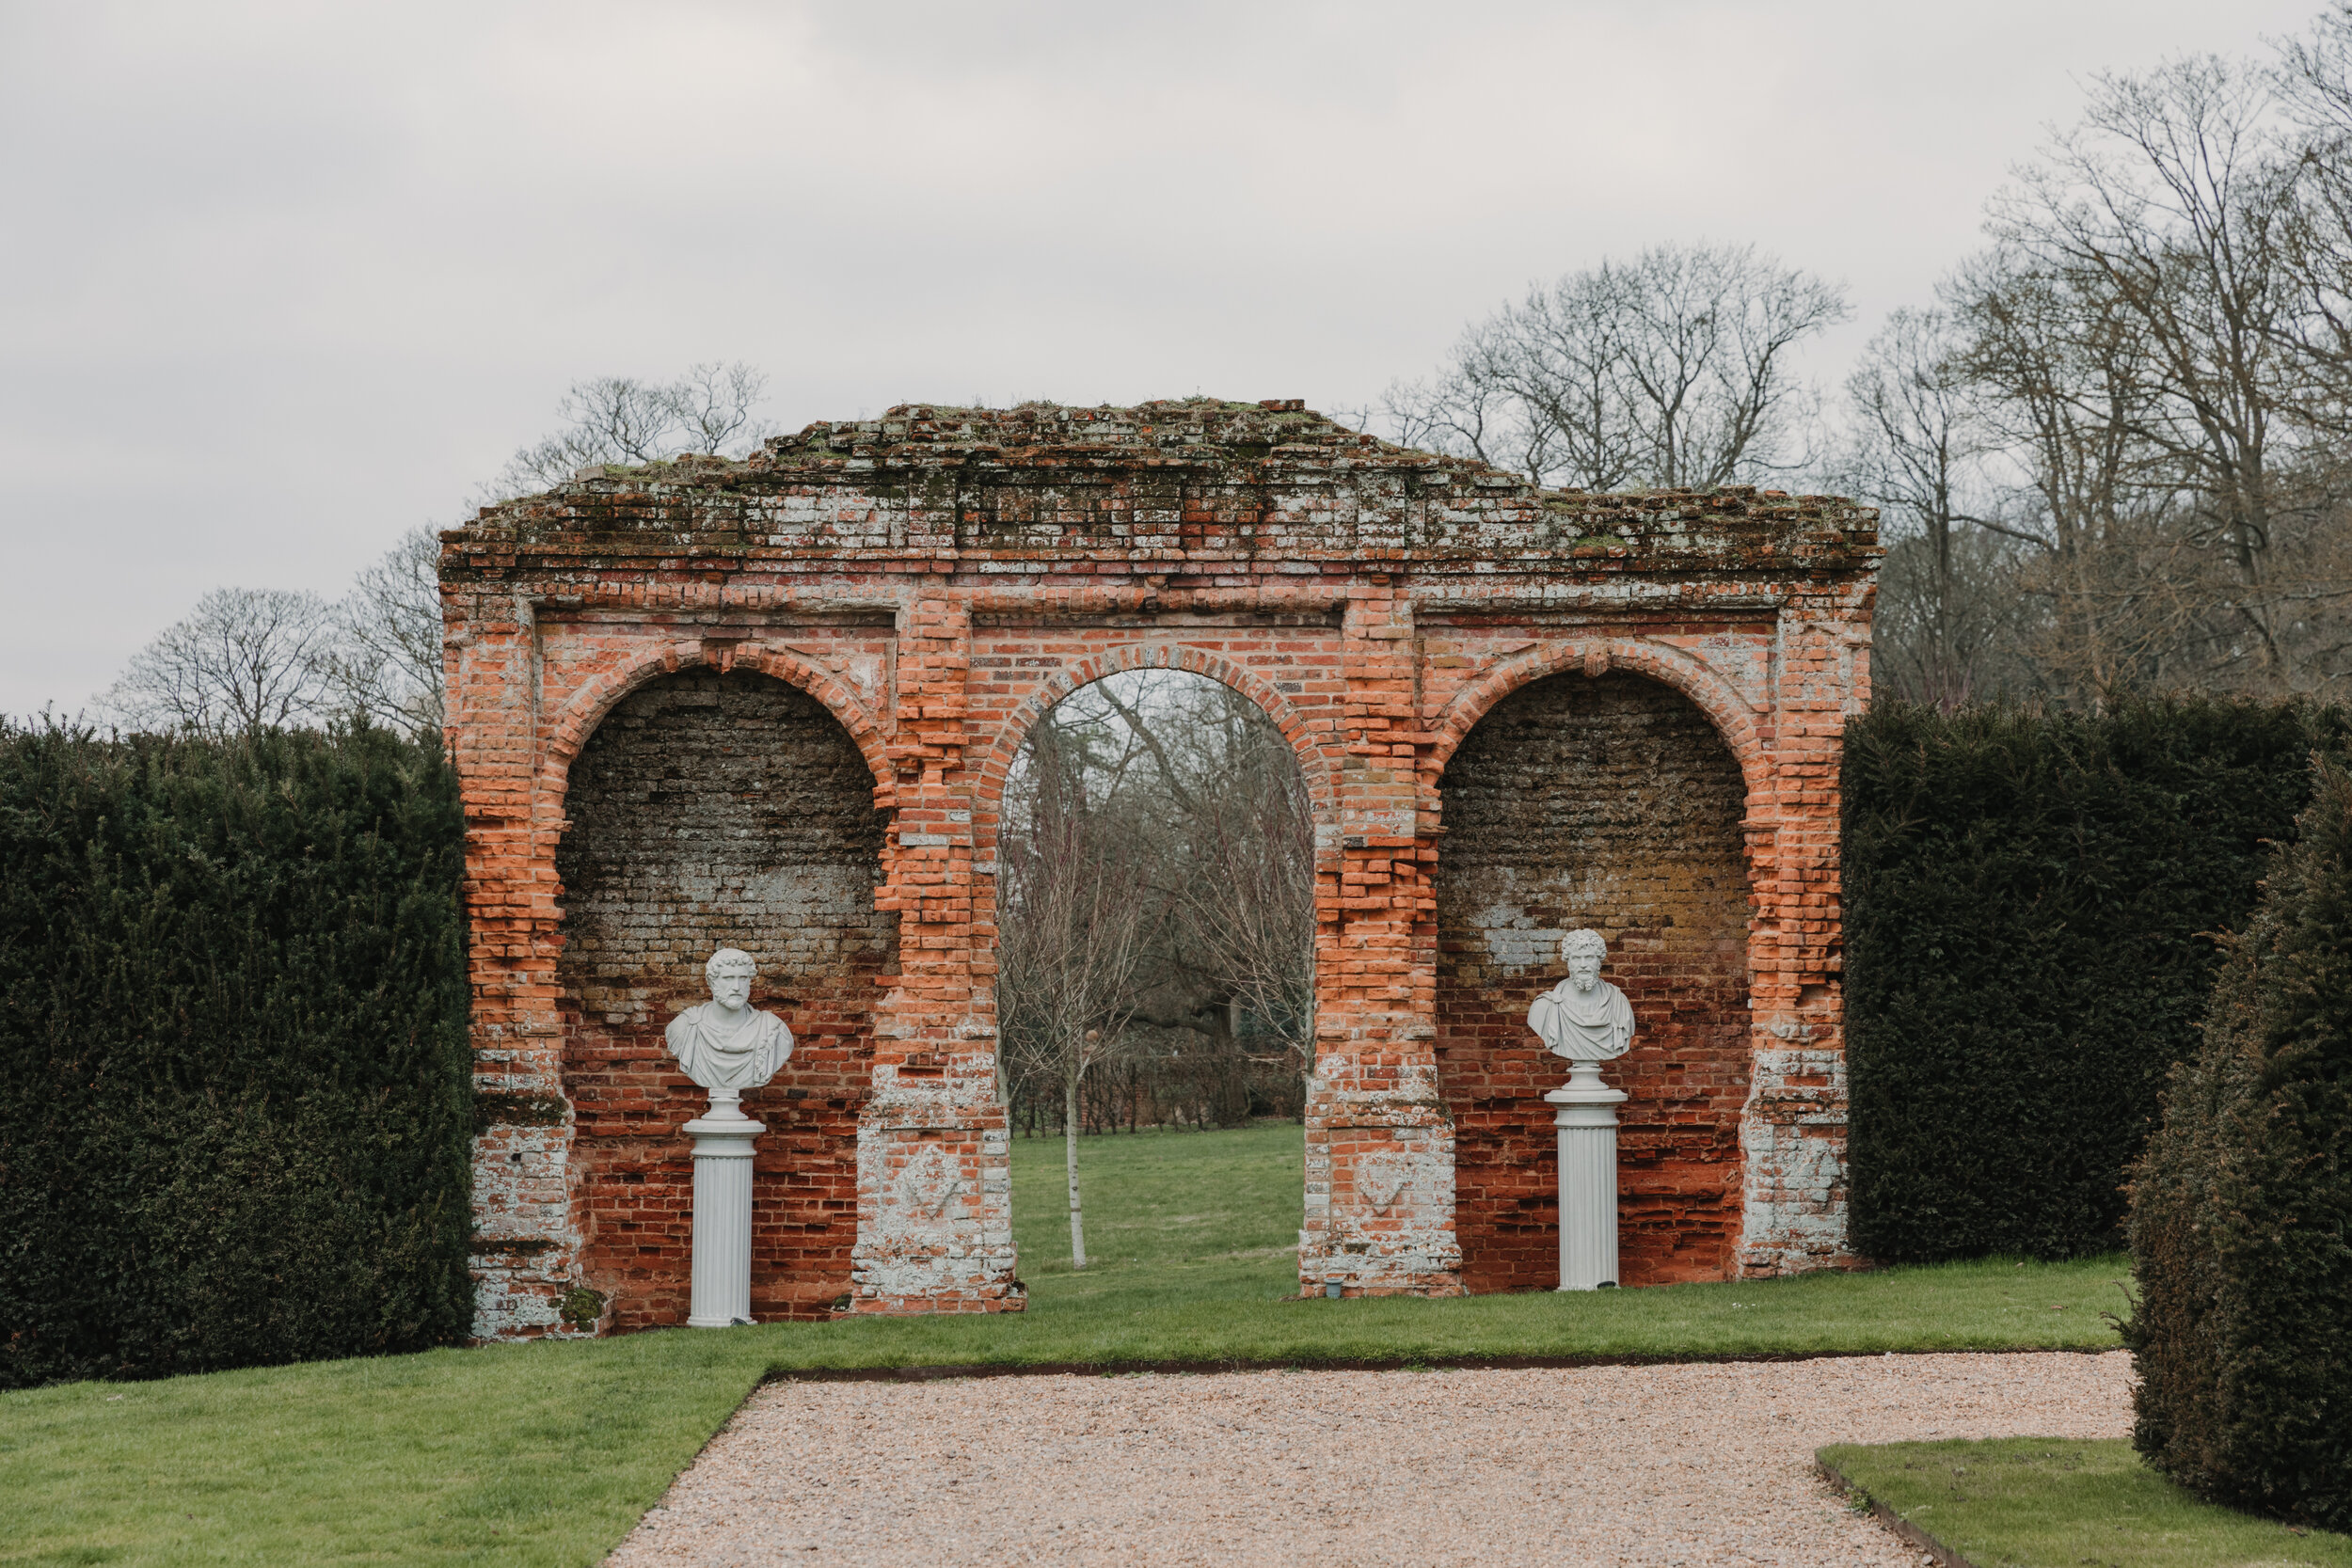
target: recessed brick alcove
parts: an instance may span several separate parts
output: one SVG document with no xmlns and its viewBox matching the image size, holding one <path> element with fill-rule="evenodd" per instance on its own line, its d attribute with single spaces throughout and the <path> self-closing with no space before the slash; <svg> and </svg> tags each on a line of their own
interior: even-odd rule
<svg viewBox="0 0 2352 1568">
<path fill-rule="evenodd" d="M 1005 1116 L 995 1098 L 996 832 L 1008 768 L 1038 717 L 1076 688 L 1119 669 L 1182 668 L 1225 683 L 1262 706 L 1296 752 L 1316 821 L 1316 1068 L 1308 1086 L 1301 1286 L 1427 1295 L 1550 1283 L 1549 1128 L 1529 1103 L 1562 1074 L 1520 1033 L 1527 999 L 1565 973 L 1536 933 L 1597 924 L 1640 1020 L 1624 1146 L 1627 1280 L 1781 1274 L 1846 1262 L 1837 825 L 1839 735 L 1867 697 L 1876 515 L 1845 500 L 1742 489 L 1606 495 L 1547 491 L 1479 464 L 1390 446 L 1288 402 L 1191 400 L 1120 408 L 909 406 L 772 439 L 752 456 L 595 468 L 442 535 L 449 737 L 464 786 L 476 1074 L 477 1332 L 495 1338 L 675 1322 L 686 1281 L 688 1094 L 659 1037 L 718 943 L 749 949 L 803 1053 L 750 1107 L 766 1121 L 755 1196 L 755 1314 L 1018 1310 Z"/>
<path fill-rule="evenodd" d="M 1465 1283 L 1471 1291 L 1548 1288 L 1558 1283 L 1558 1199 L 1551 1108 L 1541 1099 L 1565 1074 L 1525 1027 L 1528 1004 L 1563 975 L 1555 933 L 1587 926 L 1610 942 L 1609 978 L 1628 994 L 1640 1026 L 1632 1051 L 1608 1072 L 1628 1094 L 1619 1136 L 1621 1282 L 1629 1286 L 1726 1277 L 1740 1234 L 1740 1118 L 1749 1087 L 1747 995 L 1748 876 L 1740 824 L 1746 794 L 1738 763 L 1704 713 L 1670 687 L 1636 674 L 1556 673 L 1518 689 L 1478 721 L 1439 780 L 1443 829 L 1436 878 L 1438 1081 L 1454 1122 L 1456 1212 Z"/>
<path fill-rule="evenodd" d="M 771 675 L 703 670 L 660 677 L 628 695 L 600 724 L 571 766 L 567 828 L 556 859 L 565 912 L 558 971 L 564 1027 L 564 1085 L 576 1116 L 572 1157 L 583 1245 L 582 1283 L 607 1297 L 610 1325 L 626 1329 L 682 1323 L 690 1289 L 691 1162 L 676 1132 L 705 1102 L 664 1049 L 663 1027 L 680 1007 L 707 999 L 702 963 L 719 946 L 742 947 L 761 965 L 755 1004 L 789 1019 L 797 1038 L 793 1056 L 772 1083 L 745 1096 L 744 1111 L 768 1126 L 755 1160 L 754 1312 L 760 1317 L 821 1315 L 840 1292 L 855 1237 L 857 1126 L 870 1077 L 876 977 L 895 967 L 896 921 L 874 910 L 883 828 L 869 768 L 842 726 L 810 695 Z"/>
</svg>

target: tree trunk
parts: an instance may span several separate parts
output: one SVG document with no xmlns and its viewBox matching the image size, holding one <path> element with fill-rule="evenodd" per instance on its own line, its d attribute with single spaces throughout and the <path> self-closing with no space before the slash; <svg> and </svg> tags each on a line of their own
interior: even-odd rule
<svg viewBox="0 0 2352 1568">
<path fill-rule="evenodd" d="M 1073 1270 L 1083 1270 L 1087 1265 L 1084 1238 L 1077 1156 L 1078 1145 L 1078 1079 L 1073 1075 L 1065 1080 L 1065 1120 L 1066 1162 L 1073 1264 Z"/>
</svg>

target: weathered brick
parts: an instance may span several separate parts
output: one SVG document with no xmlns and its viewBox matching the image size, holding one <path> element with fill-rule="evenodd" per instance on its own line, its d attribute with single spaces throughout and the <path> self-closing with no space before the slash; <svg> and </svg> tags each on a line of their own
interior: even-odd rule
<svg viewBox="0 0 2352 1568">
<path fill-rule="evenodd" d="M 848 735 L 814 698 L 771 675 L 705 669 L 663 676 L 629 693 L 597 728 L 570 769 L 566 829 L 555 865 L 565 891 L 566 915 L 558 969 L 564 1035 L 564 1087 L 574 1108 L 573 1179 L 586 1283 L 606 1295 L 612 1326 L 623 1329 L 683 1322 L 690 1286 L 691 1162 L 677 1131 L 706 1101 L 667 1053 L 662 1029 L 680 1008 L 707 999 L 703 961 L 721 945 L 743 948 L 762 966 L 754 1003 L 789 1020 L 796 1037 L 793 1057 L 769 1085 L 745 1095 L 744 1111 L 766 1125 L 755 1163 L 753 1308 L 759 1317 L 820 1315 L 843 1291 L 854 1239 L 856 1124 L 871 1070 L 875 975 L 896 969 L 896 922 L 873 908 L 884 824 L 872 803 L 874 778 Z"/>
<path fill-rule="evenodd" d="M 476 1148 L 482 1333 L 566 1333 L 557 1307 L 579 1286 L 609 1293 L 608 1323 L 675 1321 L 688 1208 L 677 1123 L 694 1109 L 656 1037 L 721 929 L 761 957 L 770 999 L 818 1049 L 753 1107 L 772 1125 L 760 1165 L 760 1310 L 972 1310 L 1017 1307 L 1001 1108 L 993 1103 L 994 849 L 1005 775 L 1028 726 L 1059 696 L 1115 669 L 1190 669 L 1251 695 L 1296 748 L 1317 818 L 1318 1066 L 1310 1088 L 1302 1277 L 1367 1293 L 1548 1283 L 1542 1189 L 1550 1134 L 1521 1104 L 1541 1073 L 1511 1014 L 1559 974 L 1473 952 L 1457 895 L 1471 862 L 1529 835 L 1530 920 L 1590 921 L 1619 939 L 1616 974 L 1645 1014 L 1627 1119 L 1629 1278 L 1775 1272 L 1843 1260 L 1836 837 L 1838 724 L 1866 696 L 1874 516 L 1843 501 L 1751 492 L 1549 495 L 1474 465 L 1389 448 L 1287 404 L 1197 402 L 1126 409 L 893 410 L 882 420 L 814 426 L 739 464 L 707 458 L 590 475 L 443 536 L 452 742 L 465 781 L 479 1087 L 566 1116 L 485 1130 Z M 1533 828 L 1502 807 L 1514 761 L 1478 730 L 1486 715 L 1591 700 L 1639 755 L 1553 752 Z M 751 890 L 759 877 L 871 891 L 871 910 L 829 925 Z M 802 794 L 776 792 L 772 758 L 821 753 Z M 683 893 L 645 895 L 672 867 L 723 866 Z M 705 850 L 649 827 L 663 811 L 701 823 Z M 1610 898 L 1563 899 L 1582 867 L 1605 871 Z M 725 753 L 728 733 L 761 736 L 753 752 Z"/>
<path fill-rule="evenodd" d="M 1473 1290 L 1548 1287 L 1557 1282 L 1558 1197 L 1551 1108 L 1540 1097 L 1565 1080 L 1565 1064 L 1544 1050 L 1524 1023 L 1529 1003 L 1563 976 L 1556 932 L 1587 926 L 1610 941 L 1609 976 L 1632 1004 L 1639 1027 L 1633 1049 L 1606 1076 L 1631 1097 L 1619 1114 L 1621 1279 L 1627 1286 L 1724 1277 L 1734 1263 L 1740 1202 L 1739 1124 L 1748 1085 L 1747 972 L 1748 879 L 1740 824 L 1746 797 L 1738 764 L 1700 710 L 1662 683 L 1617 672 L 1592 678 L 1578 670 L 1555 673 L 1515 691 L 1483 720 L 1446 768 L 1438 890 L 1438 1056 L 1441 1087 L 1455 1119 L 1457 1211 L 1466 1281 Z"/>
</svg>

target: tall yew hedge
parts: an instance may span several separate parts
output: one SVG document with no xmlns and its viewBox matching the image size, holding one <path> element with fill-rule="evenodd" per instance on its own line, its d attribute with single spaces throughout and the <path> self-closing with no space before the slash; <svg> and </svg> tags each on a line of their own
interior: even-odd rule
<svg viewBox="0 0 2352 1568">
<path fill-rule="evenodd" d="M 2254 906 L 2266 842 L 2289 838 L 2311 790 L 2311 754 L 2344 743 L 2343 714 L 2308 705 L 2186 701 L 2136 704 L 2098 716 L 1978 706 L 1948 715 L 1906 705 L 1879 708 L 1849 723 L 1844 762 L 1844 864 L 1851 1240 L 1858 1253 L 1883 1261 L 1921 1261 L 2000 1253 L 2057 1259 L 2121 1246 L 2126 1171 L 2153 1129 L 2168 1069 L 2192 1053 L 2219 959 L 2216 935 L 2243 927 Z"/>
<path fill-rule="evenodd" d="M 277 734 L 224 742 L 161 736 L 115 741 L 48 727 L 0 731 L 0 1386 L 87 1376 L 141 1376 L 423 1347 L 458 1338 L 468 1328 L 469 1076 L 461 919 L 462 824 L 453 773 L 437 750 L 367 728 L 344 735 Z"/>
<path fill-rule="evenodd" d="M 2159 1470 L 2211 1499 L 2352 1529 L 2352 776 L 2324 764 L 2296 841 L 2279 853 L 2251 928 L 2233 942 L 2207 1016 L 2202 1049 L 2178 1069 L 2166 1097 L 2164 1122 L 2134 1173 L 2130 1234 L 2139 1297 L 2125 1331 L 2137 1369 L 2136 1445 Z"/>
</svg>

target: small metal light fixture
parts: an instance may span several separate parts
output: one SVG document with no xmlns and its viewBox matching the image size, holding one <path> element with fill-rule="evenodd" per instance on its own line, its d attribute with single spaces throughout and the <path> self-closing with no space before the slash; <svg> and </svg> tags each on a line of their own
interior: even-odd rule
<svg viewBox="0 0 2352 1568">
<path fill-rule="evenodd" d="M 1333 1275 L 1327 1276 L 1324 1288 L 1325 1298 L 1334 1300 L 1343 1299 L 1344 1275 Z"/>
</svg>

